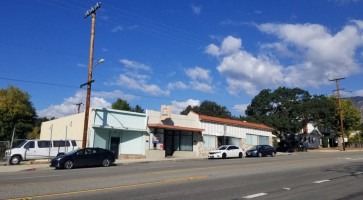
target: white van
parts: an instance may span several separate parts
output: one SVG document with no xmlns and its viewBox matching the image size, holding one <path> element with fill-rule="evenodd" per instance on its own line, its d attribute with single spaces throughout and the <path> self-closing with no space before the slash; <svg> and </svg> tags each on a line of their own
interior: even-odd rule
<svg viewBox="0 0 363 200">
<path fill-rule="evenodd" d="M 5 157 L 8 158 L 10 157 L 9 164 L 13 165 L 17 165 L 23 160 L 29 160 L 44 159 L 53 158 L 59 155 L 61 155 L 77 149 L 79 149 L 75 140 L 51 140 L 53 141 L 47 140 L 25 140 L 15 147 L 5 152 Z"/>
</svg>

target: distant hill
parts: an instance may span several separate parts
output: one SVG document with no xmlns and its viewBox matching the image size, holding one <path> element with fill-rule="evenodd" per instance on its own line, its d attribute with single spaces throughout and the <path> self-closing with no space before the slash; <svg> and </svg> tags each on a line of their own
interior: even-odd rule
<svg viewBox="0 0 363 200">
<path fill-rule="evenodd" d="M 361 116 L 362 116 L 361 120 L 363 121 L 363 97 L 357 96 L 355 97 L 350 97 L 350 99 L 354 102 L 354 106 L 358 108 L 361 112 Z"/>
</svg>

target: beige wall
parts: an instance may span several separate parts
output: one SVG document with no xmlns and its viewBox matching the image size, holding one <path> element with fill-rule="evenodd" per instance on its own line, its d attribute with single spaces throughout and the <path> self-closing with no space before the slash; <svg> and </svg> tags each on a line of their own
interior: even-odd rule
<svg viewBox="0 0 363 200">
<path fill-rule="evenodd" d="M 195 128 L 199 128 L 199 118 L 192 115 L 184 115 L 172 114 L 170 119 L 168 119 L 161 121 L 160 116 L 160 111 L 148 110 L 146 111 L 148 118 L 148 124 L 163 124 L 177 126 Z"/>
<path fill-rule="evenodd" d="M 63 140 L 68 139 L 77 140 L 77 144 L 78 146 L 82 146 L 83 133 L 84 123 L 84 113 L 85 112 L 77 114 L 68 116 L 57 119 L 52 120 L 45 122 L 43 122 L 41 126 L 40 139 L 48 140 L 53 139 L 61 139 Z M 94 119 L 92 110 L 91 108 L 89 119 Z M 89 136 L 90 132 L 88 129 L 88 137 L 87 137 L 89 140 Z M 92 123 L 91 120 L 89 122 L 89 127 Z"/>
</svg>

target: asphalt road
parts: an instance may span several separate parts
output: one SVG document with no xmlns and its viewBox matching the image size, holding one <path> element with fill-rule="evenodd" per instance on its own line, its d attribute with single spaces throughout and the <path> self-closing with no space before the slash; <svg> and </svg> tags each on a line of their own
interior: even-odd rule
<svg viewBox="0 0 363 200">
<path fill-rule="evenodd" d="M 164 162 L 140 164 L 121 166 L 86 168 L 67 170 L 55 170 L 51 168 L 47 168 L 40 170 L 2 173 L 0 179 L 0 199 L 22 198 L 35 199 L 149 199 L 250 199 L 363 199 L 362 185 L 363 181 L 363 152 L 309 152 L 307 153 L 296 153 L 286 156 L 217 160 L 203 160 Z"/>
</svg>

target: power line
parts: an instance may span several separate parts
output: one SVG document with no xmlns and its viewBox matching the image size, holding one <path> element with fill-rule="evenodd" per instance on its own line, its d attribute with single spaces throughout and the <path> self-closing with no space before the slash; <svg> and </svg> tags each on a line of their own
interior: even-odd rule
<svg viewBox="0 0 363 200">
<path fill-rule="evenodd" d="M 56 86 L 65 87 L 75 88 L 79 88 L 79 85 L 78 87 L 69 85 L 62 84 L 52 83 L 46 82 L 42 82 L 27 80 L 16 79 L 6 78 L 0 77 L 0 80 L 2 80 L 15 81 L 20 82 L 31 83 L 35 84 L 48 85 Z"/>
</svg>

